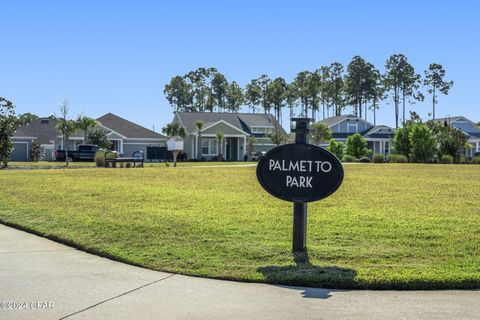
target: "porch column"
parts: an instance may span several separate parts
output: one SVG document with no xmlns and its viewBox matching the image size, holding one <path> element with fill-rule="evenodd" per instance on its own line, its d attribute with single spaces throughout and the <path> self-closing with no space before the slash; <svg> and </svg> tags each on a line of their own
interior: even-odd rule
<svg viewBox="0 0 480 320">
<path fill-rule="evenodd" d="M 245 158 L 245 156 L 247 153 L 246 136 L 242 137 L 244 138 L 243 141 L 244 139 L 243 150 L 243 158 Z M 243 162 L 243 159 L 242 160 Z"/>
</svg>

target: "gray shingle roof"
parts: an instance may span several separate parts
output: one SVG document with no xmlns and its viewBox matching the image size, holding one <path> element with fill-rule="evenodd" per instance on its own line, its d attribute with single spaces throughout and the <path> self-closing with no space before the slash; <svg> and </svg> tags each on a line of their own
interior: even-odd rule
<svg viewBox="0 0 480 320">
<path fill-rule="evenodd" d="M 200 120 L 204 122 L 204 127 L 219 121 L 222 120 L 251 135 L 250 127 L 255 126 L 275 127 L 278 123 L 272 115 L 261 113 L 256 114 L 246 113 L 224 113 L 202 112 L 175 112 L 188 133 L 191 134 L 197 131 L 195 124 L 196 121 Z M 284 129 L 280 126 L 283 134 L 287 135 Z"/>
<path fill-rule="evenodd" d="M 51 141 L 54 141 L 58 135 L 58 131 L 56 129 L 56 121 L 48 118 L 39 118 L 29 124 L 23 125 L 17 129 L 13 136 L 14 138 L 29 137 L 34 137 L 36 142 L 42 144 L 51 144 Z"/>
<path fill-rule="evenodd" d="M 129 121 L 111 113 L 109 113 L 97 119 L 102 125 L 128 138 L 139 139 L 145 138 L 148 139 L 167 139 L 167 137 Z"/>
<path fill-rule="evenodd" d="M 355 117 L 352 115 L 342 115 L 338 116 L 335 116 L 324 119 L 318 122 L 321 123 L 322 123 L 330 127 L 331 126 L 348 118 L 350 118 Z"/>
<path fill-rule="evenodd" d="M 385 125 L 379 125 L 373 127 L 365 133 L 363 134 L 365 137 L 378 138 L 390 138 L 394 136 L 394 132 L 393 129 Z"/>
</svg>

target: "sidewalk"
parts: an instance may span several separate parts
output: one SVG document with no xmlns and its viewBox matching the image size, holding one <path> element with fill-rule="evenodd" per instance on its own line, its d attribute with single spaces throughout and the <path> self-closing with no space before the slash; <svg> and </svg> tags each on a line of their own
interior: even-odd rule
<svg viewBox="0 0 480 320">
<path fill-rule="evenodd" d="M 10 228 L 0 224 L 0 319 L 193 319 L 480 319 L 480 291 L 352 291 L 319 289 L 253 284 L 197 278 L 152 271 L 116 262 L 80 251 L 25 232 Z"/>
</svg>

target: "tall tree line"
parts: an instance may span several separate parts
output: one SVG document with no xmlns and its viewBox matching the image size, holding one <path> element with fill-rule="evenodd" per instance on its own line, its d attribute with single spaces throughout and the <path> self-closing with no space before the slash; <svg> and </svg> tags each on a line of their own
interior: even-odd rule
<svg viewBox="0 0 480 320">
<path fill-rule="evenodd" d="M 392 106 L 396 127 L 406 121 L 407 104 L 413 104 L 417 101 L 423 101 L 425 97 L 420 88 L 425 87 L 432 98 L 432 116 L 435 117 L 435 107 L 438 102 L 438 93 L 448 94 L 454 82 L 444 80 L 445 71 L 440 64 L 432 63 L 424 73 L 424 77 L 418 74 L 403 54 L 392 54 L 385 62 L 383 74 L 371 63 L 359 56 L 354 56 L 346 68 L 338 61 L 311 71 L 307 70 L 299 72 L 290 84 L 282 77 L 272 79 L 264 74 L 248 82 L 243 89 L 236 81 L 230 81 L 215 68 L 199 68 L 182 76 L 175 76 L 165 87 L 164 92 L 167 99 L 176 111 L 199 112 L 238 112 L 242 106 L 247 106 L 249 111 L 253 113 L 260 112 L 273 114 L 280 122 L 283 108 L 289 107 L 290 117 L 297 116 L 311 117 L 315 120 L 332 116 L 341 116 L 348 107 L 353 115 L 368 120 L 369 111 L 373 118 L 374 125 L 376 121 L 376 115 L 382 100 Z M 294 112 L 299 108 L 299 113 Z"/>
</svg>

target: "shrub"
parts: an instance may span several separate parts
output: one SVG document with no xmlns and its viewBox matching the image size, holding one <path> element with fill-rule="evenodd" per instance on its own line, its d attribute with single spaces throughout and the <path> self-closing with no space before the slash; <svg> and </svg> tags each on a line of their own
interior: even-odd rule
<svg viewBox="0 0 480 320">
<path fill-rule="evenodd" d="M 437 150 L 437 143 L 434 136 L 432 131 L 427 125 L 420 123 L 416 123 L 411 125 L 411 131 L 409 132 L 409 136 L 411 144 L 411 150 L 412 156 L 415 161 L 422 162 L 431 162 L 433 157 Z"/>
<path fill-rule="evenodd" d="M 383 154 L 375 154 L 373 157 L 373 162 L 376 163 L 381 163 L 385 162 L 385 158 Z"/>
<path fill-rule="evenodd" d="M 452 164 L 453 162 L 453 157 L 449 155 L 442 155 L 440 161 L 441 163 L 446 164 Z"/>
<path fill-rule="evenodd" d="M 398 154 L 404 155 L 408 159 L 411 152 L 411 145 L 409 137 L 409 126 L 405 124 L 403 128 L 400 128 L 396 130 L 393 140 L 393 146 L 395 150 Z"/>
<path fill-rule="evenodd" d="M 343 159 L 343 155 L 344 144 L 333 139 L 332 140 L 331 138 L 330 143 L 327 149 L 334 154 L 340 159 Z"/>
<path fill-rule="evenodd" d="M 480 156 L 475 156 L 474 158 L 473 156 L 472 163 L 475 164 L 480 164 Z"/>
<path fill-rule="evenodd" d="M 342 162 L 355 162 L 356 160 L 356 158 L 350 155 L 344 155 L 342 159 Z"/>
<path fill-rule="evenodd" d="M 359 161 L 356 162 L 365 163 L 371 163 L 371 159 L 367 157 L 363 157 L 357 160 Z"/>
<path fill-rule="evenodd" d="M 34 162 L 38 162 L 42 157 L 44 152 L 44 148 L 38 143 L 37 142 L 33 142 L 31 145 L 30 152 L 30 161 Z"/>
<path fill-rule="evenodd" d="M 364 137 L 360 134 L 358 133 L 353 134 L 355 135 L 348 136 L 345 149 L 345 154 L 353 156 L 357 158 L 365 157 L 371 155 L 371 150 L 368 149 L 368 144 Z"/>
<path fill-rule="evenodd" d="M 96 152 L 95 157 L 95 163 L 97 167 L 104 167 L 106 166 L 105 159 L 105 153 L 109 151 L 106 150 L 100 150 Z M 111 154 L 108 155 L 109 159 L 115 157 Z M 113 164 L 112 165 L 113 167 Z"/>
<path fill-rule="evenodd" d="M 387 162 L 392 163 L 407 163 L 408 161 L 408 160 L 404 155 L 396 154 L 391 154 L 387 156 Z"/>
<path fill-rule="evenodd" d="M 461 156 L 459 160 L 459 163 L 462 164 L 467 164 L 469 162 L 467 158 L 468 157 L 462 156 Z"/>
</svg>

